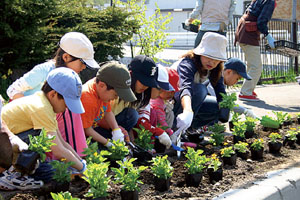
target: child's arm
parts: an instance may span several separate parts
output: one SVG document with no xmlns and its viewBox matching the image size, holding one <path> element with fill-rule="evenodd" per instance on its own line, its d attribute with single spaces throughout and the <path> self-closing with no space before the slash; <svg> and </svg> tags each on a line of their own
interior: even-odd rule
<svg viewBox="0 0 300 200">
<path fill-rule="evenodd" d="M 104 118 L 107 123 L 112 130 L 112 139 L 116 141 L 117 140 L 124 141 L 124 134 L 123 134 L 121 129 L 119 127 L 117 122 L 115 118 L 115 116 L 111 110 L 110 112 L 106 112 L 104 116 Z M 127 134 L 128 136 L 128 133 Z"/>
</svg>

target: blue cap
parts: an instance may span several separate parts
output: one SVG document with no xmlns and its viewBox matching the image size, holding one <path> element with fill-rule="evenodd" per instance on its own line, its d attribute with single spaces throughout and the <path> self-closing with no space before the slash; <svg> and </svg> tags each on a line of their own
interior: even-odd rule
<svg viewBox="0 0 300 200">
<path fill-rule="evenodd" d="M 80 99 L 82 91 L 82 83 L 77 73 L 71 69 L 64 67 L 60 67 L 54 69 L 49 73 L 47 78 L 47 82 L 51 88 L 63 96 L 65 102 L 69 110 L 70 110 L 75 113 L 84 113 L 84 109 Z"/>
<path fill-rule="evenodd" d="M 240 75 L 247 80 L 252 80 L 252 78 L 247 74 L 246 70 L 246 66 L 240 59 L 236 58 L 231 58 L 227 60 L 224 65 L 225 65 L 225 69 L 230 69 L 234 70 Z"/>
</svg>

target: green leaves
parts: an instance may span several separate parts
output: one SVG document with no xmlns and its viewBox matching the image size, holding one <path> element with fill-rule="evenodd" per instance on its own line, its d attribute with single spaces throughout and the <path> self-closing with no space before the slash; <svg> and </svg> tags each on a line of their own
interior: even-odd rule
<svg viewBox="0 0 300 200">
<path fill-rule="evenodd" d="M 229 95 L 222 93 L 220 93 L 222 97 L 222 101 L 219 104 L 220 108 L 230 108 L 228 109 L 233 110 L 234 106 L 236 105 L 235 102 L 237 99 L 237 97 L 235 93 L 233 93 Z"/>
<path fill-rule="evenodd" d="M 98 143 L 96 142 L 92 143 L 91 141 L 92 137 L 89 137 L 87 140 L 87 142 L 88 148 L 85 148 L 83 152 L 86 156 L 85 157 L 86 162 L 87 160 L 87 164 L 95 163 L 100 164 L 106 161 L 108 159 L 104 156 L 108 156 L 112 154 L 111 153 L 105 150 L 100 151 L 100 153 L 98 153 Z"/>
<path fill-rule="evenodd" d="M 261 138 L 257 139 L 255 139 L 253 143 L 252 142 L 251 147 L 252 149 L 257 151 L 262 149 L 264 146 L 264 140 Z"/>
<path fill-rule="evenodd" d="M 232 134 L 236 136 L 238 136 L 244 138 L 245 136 L 246 126 L 245 122 L 239 121 L 237 122 L 232 123 L 234 124 L 233 131 L 232 129 L 233 133 Z"/>
<path fill-rule="evenodd" d="M 196 151 L 192 148 L 188 147 L 187 151 L 188 150 L 186 155 L 184 156 L 188 159 L 184 166 L 188 168 L 188 173 L 191 174 L 195 174 L 201 172 L 205 168 L 205 164 L 210 160 L 204 155 L 202 157 L 201 155 L 203 152 L 203 150 L 200 150 L 200 149 Z"/>
<path fill-rule="evenodd" d="M 270 142 L 272 143 L 276 143 L 278 140 L 282 138 L 282 136 L 278 133 L 272 132 L 268 137 L 270 138 Z"/>
<path fill-rule="evenodd" d="M 220 150 L 221 156 L 224 157 L 230 157 L 234 154 L 236 153 L 234 151 L 231 145 L 230 147 L 226 147 Z"/>
<path fill-rule="evenodd" d="M 53 200 L 81 200 L 78 198 L 74 198 L 72 197 L 70 192 L 66 191 L 68 192 L 61 192 L 57 194 L 51 192 L 51 197 L 52 195 Z"/>
<path fill-rule="evenodd" d="M 264 117 L 263 115 L 260 121 L 261 125 L 264 127 L 271 128 L 275 128 L 275 129 L 279 128 L 280 124 L 277 120 L 276 122 L 272 117 L 265 115 Z"/>
<path fill-rule="evenodd" d="M 46 158 L 46 156 L 45 152 L 51 152 L 51 146 L 55 145 L 57 144 L 51 142 L 55 139 L 55 136 L 52 136 L 48 135 L 44 128 L 43 128 L 39 136 L 34 136 L 33 138 L 30 134 L 29 137 L 29 139 L 30 143 L 28 149 L 35 152 L 39 153 L 40 157 L 42 162 L 44 162 Z"/>
<path fill-rule="evenodd" d="M 224 141 L 224 136 L 223 132 L 225 131 L 225 126 L 221 124 L 215 123 L 214 125 L 209 127 L 209 131 L 214 132 L 210 135 L 211 137 L 212 138 L 210 142 L 213 144 L 217 146 L 221 145 Z"/>
<path fill-rule="evenodd" d="M 58 182 L 62 183 L 66 182 L 70 182 L 71 180 L 71 173 L 68 169 L 70 166 L 74 164 L 74 162 L 63 162 L 67 160 L 65 159 L 61 159 L 61 161 L 55 160 L 54 160 L 51 162 L 50 163 L 52 167 L 54 170 L 54 174 L 52 178 Z"/>
<path fill-rule="evenodd" d="M 167 159 L 168 156 L 167 155 L 163 156 L 164 157 L 159 156 L 152 158 L 151 162 L 153 163 L 151 167 L 151 169 L 154 175 L 159 178 L 163 179 L 167 179 L 171 177 L 173 173 L 173 167 L 171 165 L 170 161 L 168 160 Z"/>
<path fill-rule="evenodd" d="M 133 128 L 137 133 L 137 138 L 134 140 L 137 145 L 144 148 L 146 150 L 152 150 L 154 146 L 153 141 L 154 143 L 154 139 L 150 138 L 152 137 L 152 133 L 148 130 L 147 130 L 141 125 L 140 124 L 140 128 Z"/>
<path fill-rule="evenodd" d="M 234 144 L 234 149 L 241 153 L 246 153 L 248 150 L 247 145 L 248 147 L 248 143 L 239 141 L 238 143 Z"/>
<path fill-rule="evenodd" d="M 108 156 L 111 158 L 109 159 L 114 160 L 123 160 L 129 153 L 129 149 L 126 147 L 124 142 L 120 142 L 119 140 L 117 141 L 112 140 L 110 141 L 114 144 L 108 148 L 110 153 L 112 154 Z"/>
<path fill-rule="evenodd" d="M 254 131 L 254 127 L 255 129 L 257 119 L 255 119 L 251 117 L 246 117 L 245 123 L 246 127 L 246 131 L 250 131 L 248 132 L 253 131 Z"/>
</svg>

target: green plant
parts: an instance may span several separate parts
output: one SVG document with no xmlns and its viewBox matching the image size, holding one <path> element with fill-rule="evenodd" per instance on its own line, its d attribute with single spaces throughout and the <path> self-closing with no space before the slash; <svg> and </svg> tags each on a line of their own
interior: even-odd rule
<svg viewBox="0 0 300 200">
<path fill-rule="evenodd" d="M 112 160 L 123 160 L 129 153 L 129 149 L 125 146 L 124 142 L 116 141 L 112 140 L 110 141 L 114 144 L 108 148 L 110 153 L 109 158 Z"/>
<path fill-rule="evenodd" d="M 272 117 L 265 115 L 266 116 L 262 116 L 262 118 L 260 120 L 261 125 L 264 127 L 271 128 L 275 128 L 275 129 L 279 128 L 280 124 L 278 121 L 273 119 Z"/>
<path fill-rule="evenodd" d="M 88 147 L 84 149 L 83 154 L 86 154 L 85 159 L 88 165 L 89 164 L 95 163 L 100 164 L 106 161 L 107 159 L 106 157 L 110 155 L 111 155 L 111 153 L 105 150 L 101 150 L 99 154 L 98 151 L 98 143 L 96 142 L 92 143 L 91 141 L 92 137 L 88 137 L 90 138 L 87 138 L 87 143 Z"/>
<path fill-rule="evenodd" d="M 297 113 L 297 118 L 300 118 L 300 113 Z"/>
<path fill-rule="evenodd" d="M 41 161 L 44 162 L 46 158 L 46 156 L 45 152 L 51 152 L 51 146 L 56 145 L 56 144 L 52 142 L 55 138 L 55 136 L 48 135 L 45 129 L 43 128 L 39 136 L 34 136 L 33 138 L 30 134 L 29 137 L 29 141 L 30 141 L 28 149 L 29 150 L 36 152 L 40 155 Z"/>
<path fill-rule="evenodd" d="M 289 113 L 284 113 L 280 111 L 276 112 L 277 111 L 272 111 L 275 115 L 276 117 L 276 121 L 280 124 L 281 124 L 285 121 L 288 114 Z"/>
<path fill-rule="evenodd" d="M 277 141 L 283 137 L 279 134 L 274 132 L 273 132 L 268 136 L 270 138 L 270 142 L 273 143 L 279 142 Z"/>
<path fill-rule="evenodd" d="M 238 122 L 234 122 L 234 126 L 232 134 L 236 136 L 244 138 L 245 137 L 246 125 L 244 122 L 240 121 Z"/>
<path fill-rule="evenodd" d="M 258 120 L 251 117 L 246 117 L 246 119 L 244 123 L 245 123 L 246 127 L 246 131 L 251 132 L 253 132 L 256 125 L 256 121 Z"/>
<path fill-rule="evenodd" d="M 234 144 L 234 149 L 241 153 L 246 153 L 248 150 L 247 145 L 248 147 L 248 143 L 239 141 L 238 143 Z"/>
<path fill-rule="evenodd" d="M 197 26 L 201 25 L 201 21 L 198 19 L 194 19 L 196 20 L 193 20 L 192 24 Z"/>
<path fill-rule="evenodd" d="M 293 141 L 297 140 L 296 134 L 297 136 L 298 132 L 293 130 L 291 130 L 287 131 L 287 134 L 285 135 L 288 140 Z"/>
<path fill-rule="evenodd" d="M 204 155 L 201 156 L 201 155 L 204 151 L 199 149 L 199 150 L 196 151 L 192 148 L 188 147 L 187 152 L 188 153 L 184 156 L 188 159 L 184 166 L 188 168 L 188 173 L 191 174 L 195 174 L 201 172 L 205 168 L 205 164 L 210 160 Z"/>
<path fill-rule="evenodd" d="M 287 114 L 286 119 L 284 120 L 289 121 L 291 121 L 292 117 L 292 115 L 291 114 Z"/>
<path fill-rule="evenodd" d="M 224 157 L 230 157 L 235 154 L 235 153 L 231 145 L 230 147 L 226 147 L 220 150 L 221 156 Z"/>
<path fill-rule="evenodd" d="M 87 169 L 84 173 L 85 176 L 87 176 L 82 178 L 87 181 L 90 185 L 90 188 L 87 194 L 84 195 L 87 197 L 91 197 L 96 198 L 100 197 L 104 197 L 108 196 L 107 191 L 109 187 L 109 183 L 111 176 L 107 176 L 107 174 L 109 167 L 109 163 L 102 163 L 100 164 L 96 163 L 92 163 L 88 165 L 87 164 Z"/>
<path fill-rule="evenodd" d="M 219 104 L 220 108 L 229 108 L 227 109 L 233 110 L 233 109 L 235 106 L 236 105 L 235 102 L 237 99 L 237 97 L 235 93 L 233 93 L 229 95 L 222 93 L 220 93 L 222 97 L 222 101 Z"/>
<path fill-rule="evenodd" d="M 118 168 L 112 168 L 112 171 L 115 172 L 115 179 L 114 183 L 120 183 L 123 185 L 122 190 L 129 191 L 133 191 L 138 190 L 139 192 L 139 188 L 138 184 L 143 184 L 143 182 L 137 179 L 140 177 L 140 173 L 144 170 L 148 168 L 145 166 L 134 167 L 132 163 L 137 159 L 135 158 L 130 158 L 132 159 L 123 162 L 119 161 L 116 162 L 121 166 Z"/>
<path fill-rule="evenodd" d="M 214 172 L 218 170 L 221 166 L 222 164 L 217 157 L 217 156 L 216 154 L 212 154 L 210 159 L 209 162 L 208 168 L 212 168 Z"/>
<path fill-rule="evenodd" d="M 224 141 L 224 134 L 222 134 L 225 130 L 225 126 L 221 124 L 215 123 L 214 125 L 209 127 L 208 130 L 212 132 L 214 132 L 210 135 L 212 139 L 210 141 L 213 145 L 220 146 Z"/>
<path fill-rule="evenodd" d="M 159 156 L 152 158 L 151 162 L 153 163 L 151 167 L 151 169 L 153 173 L 157 178 L 166 179 L 170 178 L 172 176 L 173 172 L 173 167 L 171 165 L 170 161 L 168 160 L 167 159 L 168 156 L 167 155 L 163 156 L 164 157 Z"/>
<path fill-rule="evenodd" d="M 240 121 L 241 115 L 241 114 L 237 112 L 233 112 L 232 118 L 231 122 L 232 120 L 232 123 Z"/>
<path fill-rule="evenodd" d="M 257 151 L 261 150 L 264 146 L 264 140 L 261 138 L 257 139 L 256 138 L 252 144 L 251 143 L 251 148 L 256 151 Z"/>
<path fill-rule="evenodd" d="M 154 143 L 153 145 L 154 139 L 150 138 L 152 137 L 152 133 L 148 130 L 147 130 L 141 125 L 140 124 L 140 128 L 133 128 L 137 133 L 137 138 L 134 140 L 136 144 L 142 147 L 146 150 L 152 150 L 154 147 Z"/>
<path fill-rule="evenodd" d="M 0 95 L 2 95 L 2 97 L 6 100 L 8 100 L 9 99 L 6 92 L 7 89 L 12 82 L 10 76 L 12 74 L 12 70 L 10 69 L 8 69 L 7 73 L 2 73 L 0 72 L 1 81 L 0 82 Z"/>
<path fill-rule="evenodd" d="M 65 163 L 66 159 L 61 159 L 61 161 L 55 160 L 54 160 L 51 162 L 50 163 L 53 169 L 54 169 L 53 173 L 53 177 L 52 178 L 58 182 L 62 183 L 66 182 L 70 182 L 71 180 L 71 173 L 68 169 L 70 166 L 74 164 L 74 162 L 66 162 Z"/>
<path fill-rule="evenodd" d="M 79 200 L 81 199 L 72 197 L 70 192 L 68 191 L 64 192 L 61 192 L 56 194 L 51 192 L 52 193 L 50 193 L 53 199 L 54 200 Z"/>
</svg>

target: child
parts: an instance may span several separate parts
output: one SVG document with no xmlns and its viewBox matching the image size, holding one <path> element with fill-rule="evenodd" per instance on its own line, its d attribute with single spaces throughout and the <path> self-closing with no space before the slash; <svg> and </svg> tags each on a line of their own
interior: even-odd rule
<svg viewBox="0 0 300 200">
<path fill-rule="evenodd" d="M 84 110 L 80 100 L 82 84 L 78 75 L 73 70 L 63 67 L 54 69 L 49 73 L 47 80 L 44 84 L 41 92 L 36 92 L 35 94 L 12 101 L 3 107 L 1 116 L 3 121 L 7 124 L 8 129 L 13 133 L 21 138 L 28 139 L 28 134 L 36 135 L 39 133 L 35 130 L 45 129 L 48 135 L 53 135 L 57 137 L 53 141 L 56 145 L 52 146 L 51 150 L 54 156 L 58 159 L 66 158 L 66 162 L 73 162 L 72 168 L 73 167 L 82 173 L 87 169 L 85 164 L 71 146 L 64 141 L 59 133 L 56 118 L 56 113 L 64 112 L 67 108 L 76 113 L 83 113 Z M 27 131 L 32 129 L 34 131 Z"/>
<path fill-rule="evenodd" d="M 94 68 L 99 68 L 99 66 L 94 59 L 94 53 L 93 46 L 89 39 L 84 34 L 77 32 L 69 32 L 62 37 L 59 43 L 59 49 L 57 50 L 54 58 L 44 63 L 37 65 L 31 70 L 15 81 L 7 90 L 8 97 L 13 100 L 25 96 L 31 95 L 40 90 L 46 79 L 50 71 L 58 67 L 66 67 L 71 69 L 78 73 L 79 73 L 87 67 Z M 67 109 L 66 111 L 58 114 L 57 115 L 58 126 L 63 139 L 71 145 L 80 156 L 83 156 L 82 152 L 87 146 L 81 118 L 79 114 L 73 113 Z M 53 157 L 49 154 L 47 155 Z"/>
<path fill-rule="evenodd" d="M 107 147 L 112 145 L 109 139 L 124 141 L 124 135 L 119 127 L 119 126 L 111 109 L 110 101 L 115 99 L 119 97 L 126 102 L 132 102 L 136 100 L 136 98 L 130 87 L 131 85 L 131 78 L 128 69 L 123 65 L 117 62 L 113 61 L 104 64 L 98 71 L 96 77 L 90 80 L 84 84 L 83 89 L 83 93 L 81 98 L 83 105 L 85 109 L 85 113 L 81 114 L 84 129 L 86 136 L 91 136 L 94 140 Z M 105 120 L 112 132 L 107 129 L 99 127 L 99 122 L 101 119 Z M 130 118 L 132 116 L 126 116 Z"/>
</svg>

